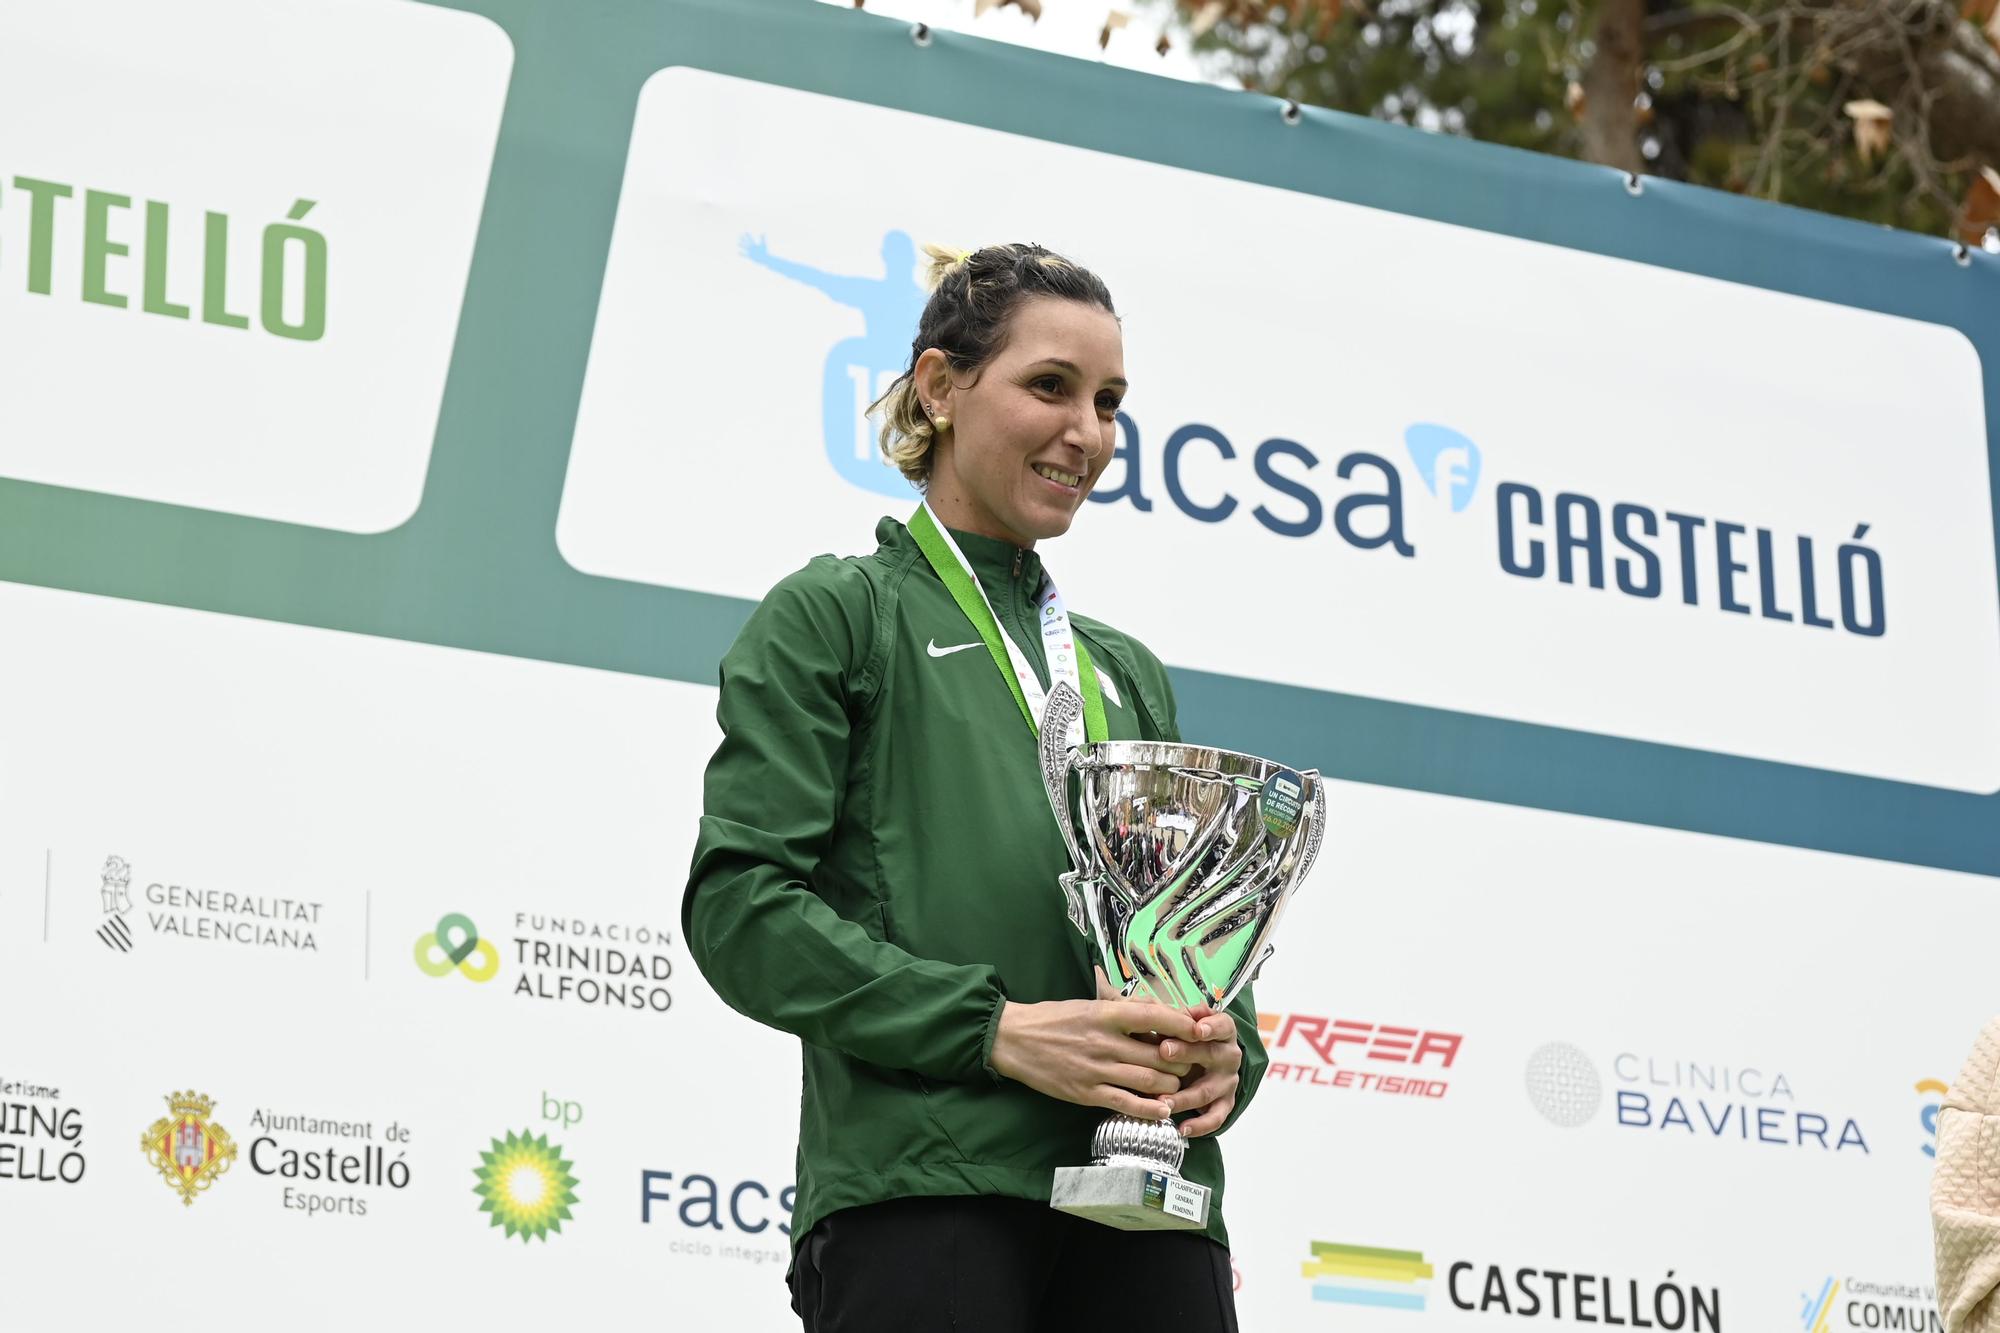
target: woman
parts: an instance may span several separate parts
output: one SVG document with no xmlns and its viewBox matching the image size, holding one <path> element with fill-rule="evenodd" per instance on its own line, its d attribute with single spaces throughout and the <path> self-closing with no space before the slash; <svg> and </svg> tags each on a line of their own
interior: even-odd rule
<svg viewBox="0 0 2000 1333">
<path fill-rule="evenodd" d="M 932 287 L 905 372 L 882 399 L 884 452 L 926 496 L 909 526 L 884 518 L 871 556 L 815 559 L 766 596 L 722 663 L 719 717 L 725 736 L 706 774 L 704 817 L 682 910 L 685 939 L 708 980 L 733 1008 L 801 1037 L 805 1054 L 791 1291 L 808 1333 L 910 1329 L 1044 1330 L 1125 1325 L 1137 1312 L 1180 1331 L 1235 1329 L 1216 1134 L 1247 1104 L 1265 1064 L 1247 991 L 1225 1015 L 1118 998 L 1097 977 L 1083 937 L 1068 924 L 1056 876 L 1069 865 L 1038 774 L 1034 725 L 1053 671 L 1102 704 L 1092 738 L 1179 739 L 1166 670 L 1143 645 L 1095 620 L 1068 616 L 1036 546 L 1065 532 L 1111 458 L 1124 380 L 1121 331 L 1107 289 L 1093 274 L 1036 245 L 998 245 L 958 257 L 930 246 Z M 1092 1130 L 1107 1110 L 1155 1119 L 1176 1115 L 1189 1142 L 1183 1174 L 1215 1190 L 1207 1233 L 1120 1232 L 1049 1208 L 1053 1169 L 1085 1162 Z"/>
</svg>

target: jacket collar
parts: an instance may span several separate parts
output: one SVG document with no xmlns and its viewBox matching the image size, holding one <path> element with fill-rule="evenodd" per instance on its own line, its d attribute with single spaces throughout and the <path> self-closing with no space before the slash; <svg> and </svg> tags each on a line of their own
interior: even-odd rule
<svg viewBox="0 0 2000 1333">
<path fill-rule="evenodd" d="M 1012 591 L 1017 585 L 1030 595 L 1040 586 L 1044 569 L 1037 551 L 1019 547 L 1008 541 L 950 528 L 946 528 L 991 599 Z M 885 516 L 878 525 L 876 534 L 879 545 L 915 548 L 915 540 L 902 522 Z M 1018 581 L 1014 573 L 1016 556 L 1020 558 Z"/>
</svg>

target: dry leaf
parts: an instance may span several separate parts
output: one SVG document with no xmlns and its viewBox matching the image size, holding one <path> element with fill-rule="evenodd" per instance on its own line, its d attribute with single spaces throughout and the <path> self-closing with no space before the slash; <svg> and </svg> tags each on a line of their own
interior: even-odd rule
<svg viewBox="0 0 2000 1333">
<path fill-rule="evenodd" d="M 1209 0 L 1196 15 L 1190 25 L 1190 37 L 1198 38 L 1213 28 L 1223 16 L 1227 7 L 1225 0 Z"/>
<path fill-rule="evenodd" d="M 1960 239 L 1970 245 L 1981 245 L 1988 229 L 2000 225 L 2000 173 L 1989 167 L 1982 167 L 1973 177 L 1964 202 L 1959 222 L 1958 233 Z"/>
<path fill-rule="evenodd" d="M 1574 117 L 1581 118 L 1584 113 L 1586 105 L 1585 90 L 1579 81 L 1571 80 L 1567 87 L 1565 99 L 1566 108 Z"/>
<path fill-rule="evenodd" d="M 1890 108 L 1871 98 L 1847 102 L 1842 110 L 1852 120 L 1855 144 L 1864 164 L 1871 162 L 1876 156 L 1889 148 L 1893 137 L 1893 114 Z"/>
<path fill-rule="evenodd" d="M 1108 13 L 1099 36 L 1100 51 L 1106 49 L 1113 31 L 1124 28 L 1129 22 L 1129 15 L 1122 11 L 1113 10 Z"/>
</svg>

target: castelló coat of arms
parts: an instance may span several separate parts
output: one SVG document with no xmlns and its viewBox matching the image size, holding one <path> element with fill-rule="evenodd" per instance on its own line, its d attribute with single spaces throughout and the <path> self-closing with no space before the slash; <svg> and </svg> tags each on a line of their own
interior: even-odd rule
<svg viewBox="0 0 2000 1333">
<path fill-rule="evenodd" d="M 169 1186 L 181 1194 L 184 1206 L 191 1206 L 196 1195 L 208 1189 L 235 1161 L 239 1152 L 228 1133 L 211 1119 L 214 1103 L 210 1097 L 190 1091 L 166 1096 L 171 1114 L 156 1121 L 142 1136 L 141 1148 Z"/>
</svg>

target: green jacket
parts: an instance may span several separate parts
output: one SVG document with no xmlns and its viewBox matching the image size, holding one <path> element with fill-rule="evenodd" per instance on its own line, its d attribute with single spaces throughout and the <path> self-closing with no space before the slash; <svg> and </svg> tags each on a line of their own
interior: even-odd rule
<svg viewBox="0 0 2000 1333">
<path fill-rule="evenodd" d="M 718 715 L 725 736 L 706 772 L 703 818 L 682 908 L 684 939 L 707 980 L 732 1008 L 802 1039 L 803 1079 L 793 1243 L 834 1210 L 910 1195 L 993 1194 L 1047 1200 L 1056 1166 L 1086 1164 L 1092 1131 L 1106 1112 L 1059 1101 L 993 1073 L 990 1052 L 1003 1004 L 1094 996 L 1091 951 L 1067 918 L 1056 876 L 1070 865 L 1039 777 L 1035 740 L 986 648 L 939 653 L 980 639 L 905 527 L 884 518 L 871 556 L 816 559 L 772 588 L 723 660 Z M 1092 619 L 1071 617 L 1105 679 L 1106 720 L 1112 739 L 1179 739 L 1166 670 L 1142 644 Z M 995 539 L 953 532 L 1003 627 L 1048 680 L 1033 598 L 1043 573 L 1037 554 Z M 1208 1235 L 1225 1245 L 1222 1154 L 1213 1135 L 1189 1141 L 1182 1174 L 1213 1189 Z M 1245 1056 L 1233 1121 L 1254 1095 L 1266 1064 L 1248 989 L 1231 1006 Z"/>
</svg>

